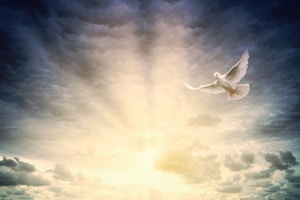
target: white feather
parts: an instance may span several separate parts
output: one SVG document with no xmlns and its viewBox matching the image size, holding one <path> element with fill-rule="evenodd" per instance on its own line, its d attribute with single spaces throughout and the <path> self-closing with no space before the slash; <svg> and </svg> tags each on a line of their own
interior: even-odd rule
<svg viewBox="0 0 300 200">
<path fill-rule="evenodd" d="M 249 93 L 250 89 L 250 85 L 248 84 L 237 84 L 245 75 L 247 71 L 248 65 L 249 54 L 247 50 L 243 53 L 243 54 L 238 62 L 233 66 L 231 68 L 228 72 L 222 75 L 218 72 L 214 73 L 215 81 L 211 83 L 206 85 L 202 85 L 198 87 L 194 87 L 186 83 L 184 83 L 185 87 L 191 90 L 198 90 L 198 89 L 204 92 L 215 94 L 219 94 L 224 92 L 226 91 L 229 93 L 228 98 L 228 100 L 238 100 L 244 98 Z"/>
<path fill-rule="evenodd" d="M 238 83 L 245 75 L 247 71 L 248 66 L 248 62 L 249 56 L 248 50 L 246 50 L 243 54 L 238 62 L 233 66 L 231 68 L 228 72 L 224 74 L 226 79 L 235 83 Z"/>
</svg>

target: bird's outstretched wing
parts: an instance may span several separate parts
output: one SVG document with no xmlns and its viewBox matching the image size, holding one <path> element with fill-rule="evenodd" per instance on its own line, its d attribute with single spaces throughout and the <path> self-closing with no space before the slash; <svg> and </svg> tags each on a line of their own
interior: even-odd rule
<svg viewBox="0 0 300 200">
<path fill-rule="evenodd" d="M 219 94 L 225 92 L 225 90 L 221 87 L 217 85 L 216 81 L 206 85 L 202 85 L 198 87 L 194 87 L 189 85 L 190 84 L 184 83 L 184 84 L 186 88 L 193 90 L 201 89 L 201 91 L 213 94 Z"/>
<path fill-rule="evenodd" d="M 243 54 L 238 62 L 233 66 L 231 68 L 228 72 L 224 74 L 226 79 L 227 79 L 235 83 L 237 83 L 243 78 L 247 71 L 248 66 L 248 62 L 249 56 L 248 50 L 246 50 Z"/>
</svg>

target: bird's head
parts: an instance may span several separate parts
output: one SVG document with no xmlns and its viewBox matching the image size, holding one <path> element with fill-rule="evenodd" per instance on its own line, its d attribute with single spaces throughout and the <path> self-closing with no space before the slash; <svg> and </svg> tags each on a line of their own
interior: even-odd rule
<svg viewBox="0 0 300 200">
<path fill-rule="evenodd" d="M 214 78 L 217 79 L 219 78 L 220 74 L 217 72 L 214 73 Z"/>
</svg>

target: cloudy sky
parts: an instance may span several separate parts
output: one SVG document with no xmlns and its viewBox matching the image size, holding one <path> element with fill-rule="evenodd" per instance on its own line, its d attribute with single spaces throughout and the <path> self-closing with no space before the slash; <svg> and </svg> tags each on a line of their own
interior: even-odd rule
<svg viewBox="0 0 300 200">
<path fill-rule="evenodd" d="M 91 199 L 120 200 L 124 199 L 153 200 L 179 200 L 194 199 L 215 200 L 300 199 L 300 122 L 300 59 L 300 3 L 296 0 L 274 1 L 168 0 L 75 0 L 71 1 L 55 0 L 1 0 L 0 8 L 0 156 L 0 199 L 54 199 L 58 200 Z M 183 81 L 195 86 L 212 82 L 215 70 L 224 73 L 237 61 L 247 48 L 250 54 L 248 71 L 242 82 L 250 83 L 251 89 L 248 96 L 238 101 L 227 101 L 227 94 L 214 95 L 188 90 L 183 85 Z"/>
</svg>

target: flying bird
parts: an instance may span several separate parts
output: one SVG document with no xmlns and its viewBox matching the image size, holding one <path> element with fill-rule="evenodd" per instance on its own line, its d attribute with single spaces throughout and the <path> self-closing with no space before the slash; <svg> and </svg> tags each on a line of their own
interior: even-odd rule
<svg viewBox="0 0 300 200">
<path fill-rule="evenodd" d="M 230 70 L 224 74 L 220 74 L 218 71 L 213 74 L 215 81 L 211 83 L 206 85 L 202 85 L 198 87 L 194 87 L 186 83 L 183 84 L 189 89 L 194 90 L 200 89 L 201 91 L 213 94 L 219 94 L 227 91 L 228 93 L 228 100 L 238 100 L 244 98 L 248 94 L 250 90 L 250 86 L 248 83 L 244 84 L 238 84 L 240 80 L 244 77 L 247 71 L 249 55 L 248 50 L 246 50 L 243 54 L 240 59 L 236 64 L 232 66 Z"/>
</svg>

